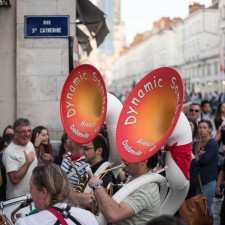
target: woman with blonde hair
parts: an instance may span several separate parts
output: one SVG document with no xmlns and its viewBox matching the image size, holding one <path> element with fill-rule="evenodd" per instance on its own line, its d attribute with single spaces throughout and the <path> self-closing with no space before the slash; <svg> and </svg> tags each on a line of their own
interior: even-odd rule
<svg viewBox="0 0 225 225">
<path fill-rule="evenodd" d="M 38 224 L 45 225 L 66 224 L 70 225 L 74 224 L 81 225 L 98 225 L 94 215 L 90 212 L 84 209 L 78 208 L 71 205 L 73 205 L 70 201 L 71 198 L 69 181 L 65 172 L 57 165 L 53 163 L 49 163 L 49 164 L 37 166 L 33 171 L 30 181 L 30 192 L 35 206 L 38 211 L 38 213 L 30 215 L 26 217 L 18 219 L 15 224 L 18 225 L 40 225 Z"/>
</svg>

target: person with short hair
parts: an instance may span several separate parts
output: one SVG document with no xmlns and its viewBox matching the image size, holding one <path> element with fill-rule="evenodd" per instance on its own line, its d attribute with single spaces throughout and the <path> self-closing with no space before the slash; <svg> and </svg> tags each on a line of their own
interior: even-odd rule
<svg viewBox="0 0 225 225">
<path fill-rule="evenodd" d="M 211 113 L 211 106 L 209 101 L 207 100 L 202 100 L 201 105 L 201 119 L 203 119 L 210 120 L 212 123 L 211 118 L 212 120 Z"/>
<path fill-rule="evenodd" d="M 84 157 L 85 157 L 84 161 L 89 164 L 90 164 L 91 172 L 94 174 L 103 164 L 107 162 L 109 154 L 109 146 L 107 140 L 107 138 L 100 133 L 93 139 L 93 140 L 87 143 L 82 145 L 83 153 Z M 76 191 L 74 193 L 74 198 L 77 202 L 77 204 L 83 207 L 87 208 L 91 208 L 91 206 L 93 198 L 93 194 L 92 192 L 84 193 L 80 193 Z M 117 181 L 114 176 L 112 172 L 110 172 L 105 174 L 103 178 L 102 177 L 104 189 L 105 188 L 109 185 L 108 184 L 112 182 L 113 184 L 117 183 Z M 114 189 L 114 193 L 116 190 L 118 189 Z"/>
<path fill-rule="evenodd" d="M 25 195 L 29 193 L 29 182 L 33 168 L 37 165 L 37 159 L 35 153 L 34 147 L 30 140 L 32 131 L 31 128 L 31 124 L 29 120 L 25 118 L 17 118 L 13 125 L 14 133 L 14 137 L 12 142 L 8 145 L 3 154 L 2 160 L 6 170 L 7 176 L 7 180 L 6 199 L 9 199 Z"/>
<path fill-rule="evenodd" d="M 158 216 L 159 216 L 160 204 L 159 185 L 155 182 L 150 182 L 140 187 L 131 194 L 126 197 L 121 203 L 117 203 L 113 198 L 109 196 L 105 190 L 102 185 L 102 180 L 96 176 L 92 176 L 88 184 L 92 188 L 100 210 L 109 222 L 114 224 L 120 225 L 125 224 L 129 225 L 133 224 L 144 225 L 150 220 Z M 151 173 L 156 166 L 158 162 L 158 155 L 157 153 L 150 158 L 137 163 L 130 163 L 125 161 L 126 166 L 125 170 L 129 175 L 129 181 L 134 180 L 146 174 Z"/>
<path fill-rule="evenodd" d="M 38 211 L 36 214 L 33 214 L 23 218 L 18 219 L 14 225 L 49 225 L 62 224 L 59 218 L 66 222 L 66 224 L 70 225 L 74 224 L 81 225 L 98 225 L 98 224 L 93 214 L 90 212 L 80 208 L 74 207 L 71 202 L 70 189 L 69 181 L 65 172 L 57 165 L 53 163 L 38 166 L 33 170 L 30 182 L 30 192 L 35 206 Z"/>
<path fill-rule="evenodd" d="M 190 106 L 189 111 L 190 116 L 195 119 L 195 120 L 198 125 L 199 120 L 200 122 L 201 116 L 200 118 L 201 114 L 201 108 L 200 104 L 196 103 L 192 103 Z"/>
</svg>

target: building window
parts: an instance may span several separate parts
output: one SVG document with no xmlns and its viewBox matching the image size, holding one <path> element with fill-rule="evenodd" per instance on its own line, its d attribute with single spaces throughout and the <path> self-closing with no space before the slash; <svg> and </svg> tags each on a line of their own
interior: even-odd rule
<svg viewBox="0 0 225 225">
<path fill-rule="evenodd" d="M 211 64 L 207 64 L 207 76 L 210 76 L 211 74 Z"/>
<path fill-rule="evenodd" d="M 221 13 L 222 11 L 221 15 L 222 13 L 222 19 L 225 20 L 225 5 L 224 7 L 223 5 Z"/>
<path fill-rule="evenodd" d="M 216 61 L 214 64 L 214 75 L 217 76 L 218 74 L 218 63 Z"/>
</svg>

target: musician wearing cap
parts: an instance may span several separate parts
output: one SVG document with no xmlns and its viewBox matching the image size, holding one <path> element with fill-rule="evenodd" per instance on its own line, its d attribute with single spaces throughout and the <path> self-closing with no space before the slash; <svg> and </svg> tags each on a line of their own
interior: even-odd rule
<svg viewBox="0 0 225 225">
<path fill-rule="evenodd" d="M 160 203 L 159 187 L 157 183 L 151 182 L 147 184 L 142 186 L 131 194 L 120 203 L 118 203 L 106 193 L 105 189 L 102 186 L 102 181 L 97 176 L 93 176 L 89 181 L 88 185 L 93 189 L 95 198 L 97 199 L 98 205 L 101 212 L 109 221 L 109 222 L 121 225 L 124 224 L 146 224 L 150 220 L 155 217 L 159 215 Z M 131 176 L 131 180 L 134 180 L 148 173 L 152 173 L 151 170 L 157 165 L 158 161 L 158 155 L 157 153 L 150 158 L 137 163 L 130 163 L 125 161 L 126 166 L 125 171 Z"/>
<path fill-rule="evenodd" d="M 32 196 L 33 201 L 36 208 L 39 212 L 22 218 L 18 219 L 15 224 L 18 225 L 48 225 L 66 224 L 70 225 L 74 224 L 81 225 L 96 225 L 98 224 L 94 216 L 91 212 L 72 206 L 70 192 L 70 188 L 69 181 L 65 172 L 57 165 L 53 163 L 49 164 L 35 167 L 32 174 L 30 181 L 30 192 Z"/>
</svg>

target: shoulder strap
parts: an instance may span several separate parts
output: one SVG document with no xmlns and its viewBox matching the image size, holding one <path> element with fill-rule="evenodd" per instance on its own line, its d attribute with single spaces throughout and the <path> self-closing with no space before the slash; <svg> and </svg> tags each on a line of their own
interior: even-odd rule
<svg viewBox="0 0 225 225">
<path fill-rule="evenodd" d="M 55 224 L 59 223 L 58 222 L 59 220 L 60 224 L 64 225 L 68 225 L 68 224 L 59 211 L 54 208 L 48 208 L 47 210 L 56 216 L 58 220 L 57 221 Z"/>
<path fill-rule="evenodd" d="M 198 175 L 199 186 L 201 191 L 202 194 L 203 192 L 203 190 L 202 183 L 200 175 Z"/>
<path fill-rule="evenodd" d="M 64 225 L 68 225 L 65 219 L 63 218 L 68 218 L 74 222 L 74 223 L 78 225 L 83 225 L 75 219 L 70 213 L 70 211 L 69 213 L 70 207 L 68 206 L 64 209 L 63 209 L 56 207 L 48 208 L 48 210 L 54 214 L 58 219 L 58 221 L 53 225 L 57 225 L 61 224 Z M 54 213 L 56 212 L 57 214 Z"/>
</svg>

